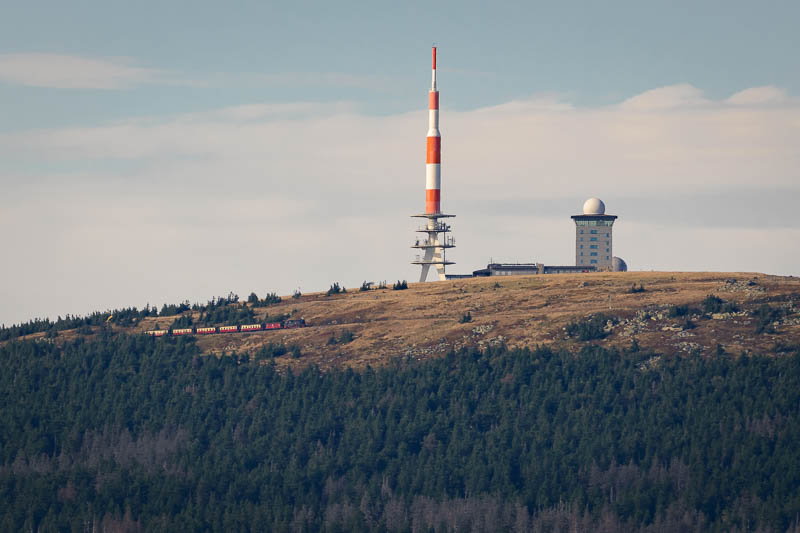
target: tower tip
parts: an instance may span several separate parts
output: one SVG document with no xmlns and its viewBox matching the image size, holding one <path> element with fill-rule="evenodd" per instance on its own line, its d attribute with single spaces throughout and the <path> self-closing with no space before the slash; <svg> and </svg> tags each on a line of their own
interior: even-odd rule
<svg viewBox="0 0 800 533">
<path fill-rule="evenodd" d="M 432 66 L 433 70 L 436 70 L 436 62 L 437 46 L 434 44 L 432 47 Z"/>
</svg>

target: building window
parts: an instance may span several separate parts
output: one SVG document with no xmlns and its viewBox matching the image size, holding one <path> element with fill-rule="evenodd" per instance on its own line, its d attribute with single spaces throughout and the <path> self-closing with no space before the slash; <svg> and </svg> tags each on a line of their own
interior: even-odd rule
<svg viewBox="0 0 800 533">
<path fill-rule="evenodd" d="M 599 254 L 596 252 L 592 252 L 591 251 L 590 256 L 596 256 Z"/>
<path fill-rule="evenodd" d="M 610 249 L 608 248 L 606 248 L 606 252 L 609 253 L 610 251 Z"/>
<path fill-rule="evenodd" d="M 606 260 L 609 260 L 609 256 L 606 256 Z"/>
<path fill-rule="evenodd" d="M 593 264 L 597 264 L 597 260 L 592 259 L 591 261 L 590 259 L 590 263 Z"/>
<path fill-rule="evenodd" d="M 580 245 L 580 248 L 583 249 L 584 247 L 584 245 Z"/>
<path fill-rule="evenodd" d="M 598 247 L 598 245 L 590 245 L 590 249 L 597 249 Z"/>
<path fill-rule="evenodd" d="M 596 234 L 599 232 L 596 230 L 590 230 L 590 233 L 592 234 Z"/>
<path fill-rule="evenodd" d="M 592 237 L 591 236 L 590 241 L 597 241 L 597 237 Z"/>
</svg>

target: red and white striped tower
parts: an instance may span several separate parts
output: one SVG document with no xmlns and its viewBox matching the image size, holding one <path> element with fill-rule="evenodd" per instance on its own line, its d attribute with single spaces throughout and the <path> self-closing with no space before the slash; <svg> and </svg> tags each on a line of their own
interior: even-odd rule
<svg viewBox="0 0 800 533">
<path fill-rule="evenodd" d="M 439 130 L 439 94 L 436 81 L 436 47 L 432 47 L 432 82 L 429 94 L 429 122 L 427 136 L 426 181 L 426 214 L 438 214 L 440 210 L 441 168 L 441 136 Z"/>
<path fill-rule="evenodd" d="M 429 96 L 429 125 L 427 134 L 426 181 L 426 206 L 424 214 L 412 216 L 426 219 L 426 224 L 416 231 L 420 233 L 425 233 L 425 237 L 418 238 L 416 243 L 411 247 L 425 251 L 423 257 L 418 257 L 411 263 L 422 266 L 420 281 L 426 281 L 431 265 L 437 270 L 439 280 L 445 280 L 445 266 L 454 263 L 446 260 L 445 249 L 456 247 L 454 237 L 447 235 L 450 231 L 450 225 L 438 220 L 444 218 L 451 218 L 455 216 L 441 213 L 440 205 L 441 191 L 441 136 L 439 130 L 439 94 L 437 84 L 437 70 L 436 59 L 437 49 L 434 45 L 432 49 L 432 81 Z"/>
</svg>

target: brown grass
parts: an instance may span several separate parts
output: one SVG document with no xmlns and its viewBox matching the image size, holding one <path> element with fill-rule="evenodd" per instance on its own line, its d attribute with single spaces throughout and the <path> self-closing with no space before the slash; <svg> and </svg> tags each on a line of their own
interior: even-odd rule
<svg viewBox="0 0 800 533">
<path fill-rule="evenodd" d="M 749 273 L 697 273 L 633 272 L 480 278 L 410 285 L 404 292 L 387 289 L 359 292 L 356 288 L 342 295 L 308 294 L 298 299 L 286 298 L 279 304 L 255 310 L 257 317 L 286 313 L 305 318 L 313 326 L 305 329 L 197 336 L 198 345 L 207 353 L 252 353 L 268 342 L 300 345 L 302 356 L 297 360 L 288 355 L 275 359 L 278 367 L 314 364 L 321 367 L 381 365 L 397 355 L 424 358 L 441 356 L 450 350 L 470 346 L 484 346 L 503 342 L 511 347 L 551 344 L 577 350 L 583 343 L 565 337 L 564 325 L 594 313 L 604 313 L 622 321 L 605 340 L 593 341 L 604 346 L 629 346 L 635 337 L 640 346 L 663 353 L 714 352 L 720 343 L 727 353 L 767 353 L 776 341 L 800 344 L 800 320 L 786 320 L 773 335 L 756 335 L 750 316 L 698 320 L 696 329 L 680 331 L 682 321 L 664 317 L 639 323 L 638 331 L 632 334 L 624 321 L 645 310 L 655 315 L 673 305 L 698 305 L 710 293 L 750 310 L 765 302 L 788 307 L 800 297 L 800 279 Z M 175 317 L 147 318 L 132 331 L 151 329 L 157 320 L 161 327 L 168 327 Z M 345 327 L 356 335 L 352 343 L 327 345 L 330 336 L 338 337 Z M 644 293 L 629 293 L 632 284 L 645 286 Z M 472 314 L 472 322 L 458 323 L 466 311 Z M 70 331 L 59 338 L 70 338 Z"/>
</svg>

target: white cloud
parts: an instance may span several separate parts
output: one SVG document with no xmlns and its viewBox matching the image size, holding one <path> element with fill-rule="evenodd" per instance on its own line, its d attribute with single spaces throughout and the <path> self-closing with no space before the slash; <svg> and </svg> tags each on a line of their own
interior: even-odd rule
<svg viewBox="0 0 800 533">
<path fill-rule="evenodd" d="M 701 90 L 688 84 L 676 84 L 647 91 L 626 100 L 619 106 L 625 109 L 640 111 L 658 111 L 676 108 L 696 107 L 708 104 L 709 102 L 703 95 Z"/>
<path fill-rule="evenodd" d="M 10 53 L 0 55 L 0 81 L 28 86 L 73 89 L 120 89 L 156 81 L 159 75 L 158 70 L 129 65 L 124 61 L 116 59 L 98 59 L 69 55 L 46 53 Z"/>
<path fill-rule="evenodd" d="M 746 89 L 736 93 L 727 99 L 728 103 L 736 105 L 747 105 L 776 104 L 785 103 L 788 99 L 787 92 L 783 89 L 772 86 L 764 86 Z"/>
<path fill-rule="evenodd" d="M 110 125 L 0 135 L 0 158 L 30 169 L 24 174 L 0 173 L 0 227 L 26 228 L 24 232 L 9 232 L 3 248 L 14 261 L 0 263 L 1 321 L 9 322 L 44 313 L 86 312 L 98 308 L 203 298 L 233 290 L 245 295 L 251 290 L 319 290 L 338 280 L 352 287 L 365 279 L 414 279 L 418 271 L 409 264 L 415 222 L 407 216 L 422 209 L 424 198 L 424 138 L 428 118 L 423 110 L 390 116 L 365 116 L 351 103 L 258 104 L 172 117 L 125 121 Z M 689 225 L 678 217 L 671 221 L 669 203 L 677 195 L 705 194 L 713 203 L 716 192 L 747 194 L 762 189 L 800 190 L 800 103 L 788 98 L 763 106 L 764 98 L 739 98 L 737 103 L 710 101 L 693 87 L 680 86 L 645 92 L 621 105 L 598 108 L 576 108 L 552 96 L 471 111 L 442 110 L 444 209 L 459 215 L 452 223 L 459 246 L 448 256 L 458 262 L 455 271 L 472 271 L 492 257 L 571 264 L 574 233 L 570 216 L 592 194 L 604 199 L 610 211 L 619 215 L 614 250 L 634 268 L 748 270 L 790 274 L 800 262 L 800 249 L 785 245 L 800 238 L 793 218 L 777 230 L 757 227 L 765 204 L 743 213 L 726 213 L 724 205 L 708 207 L 731 218 L 724 228 Z M 658 206 L 659 219 L 644 222 L 616 209 L 627 196 Z M 538 213 L 535 205 L 566 200 L 564 216 Z"/>
</svg>

